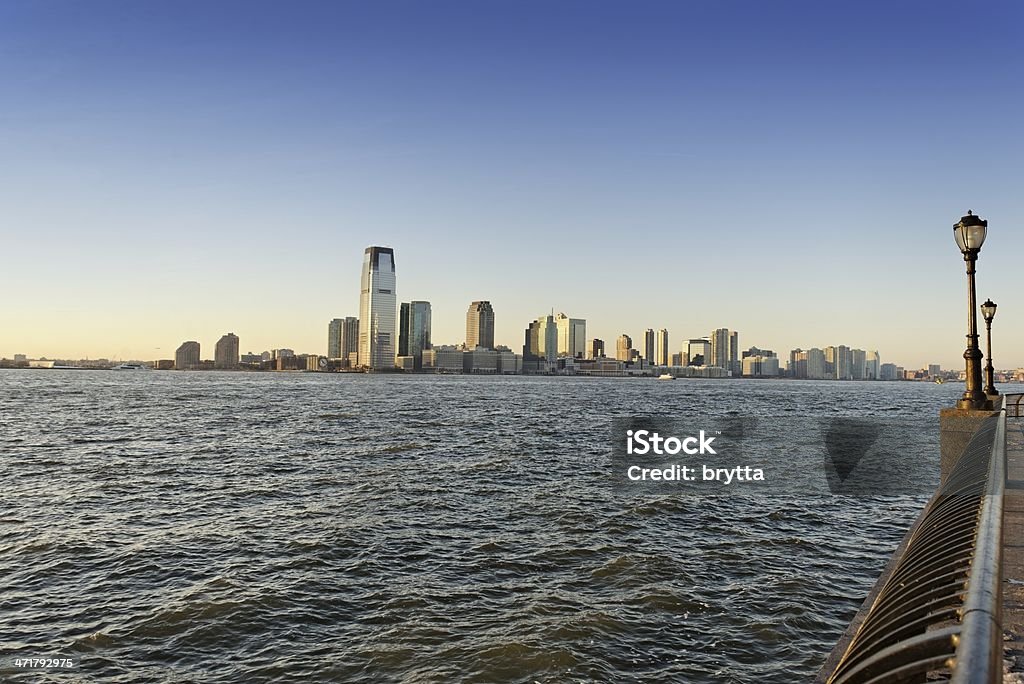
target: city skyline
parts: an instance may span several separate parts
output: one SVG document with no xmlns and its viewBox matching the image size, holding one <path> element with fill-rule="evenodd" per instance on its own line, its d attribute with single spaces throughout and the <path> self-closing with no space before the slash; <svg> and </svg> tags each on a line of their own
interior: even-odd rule
<svg viewBox="0 0 1024 684">
<path fill-rule="evenodd" d="M 552 308 L 587 320 L 588 335 L 608 342 L 664 328 L 677 340 L 729 325 L 755 343 L 779 350 L 836 343 L 876 349 L 901 366 L 962 364 L 965 328 L 963 262 L 952 241 L 951 225 L 970 208 L 991 222 L 978 267 L 978 296 L 1000 304 L 993 330 L 996 366 L 1023 367 L 1024 307 L 1017 303 L 1017 255 L 1024 250 L 1021 155 L 1018 27 L 1024 9 L 1009 2 L 970 8 L 941 3 L 855 6 L 650 3 L 643 12 L 615 6 L 521 4 L 511 7 L 303 4 L 304 12 L 225 2 L 206 7 L 55 3 L 0 6 L 5 112 L 0 138 L 8 163 L 0 172 L 6 258 L 0 281 L 7 295 L 0 356 L 171 358 L 181 340 L 196 339 L 209 348 L 226 329 L 238 334 L 246 351 L 286 347 L 321 352 L 324 322 L 359 311 L 348 284 L 359 276 L 358 250 L 369 244 L 390 245 L 404 255 L 398 297 L 432 302 L 434 339 L 445 344 L 464 340 L 466 304 L 486 299 L 496 308 L 495 343 L 517 348 L 526 323 Z M 949 43 L 966 25 L 980 38 L 961 51 Z"/>
<path fill-rule="evenodd" d="M 376 370 L 400 367 L 399 357 L 409 356 L 413 363 L 407 370 L 420 370 L 422 351 L 432 346 L 432 307 L 430 301 L 399 302 L 394 248 L 385 246 L 365 247 L 360 277 L 360 317 L 333 318 L 329 321 L 325 356 L 316 350 L 311 356 L 334 359 L 343 358 L 353 367 L 366 367 Z M 701 353 L 706 365 L 722 368 L 735 376 L 746 375 L 744 359 L 753 353 L 776 357 L 774 352 L 753 347 L 741 354 L 737 330 L 720 327 L 701 337 L 685 337 L 677 341 L 679 351 L 673 351 L 670 333 L 663 327 L 656 332 L 649 327 L 643 332 L 644 350 L 626 348 L 650 366 L 686 365 L 695 356 L 694 345 L 705 345 Z M 603 341 L 586 332 L 586 319 L 571 318 L 562 311 L 557 316 L 553 313 L 541 315 L 527 326 L 523 353 L 527 370 L 537 370 L 529 366 L 529 357 L 551 361 L 560 357 L 595 358 L 588 355 L 595 338 L 603 347 Z M 496 342 L 494 336 L 495 312 L 490 302 L 473 300 L 466 314 L 465 343 L 481 336 L 492 343 L 482 347 L 518 350 L 517 346 Z M 835 355 L 837 350 L 851 353 L 851 347 L 828 345 L 824 349 L 792 347 L 790 364 L 775 363 L 775 370 L 791 368 L 798 352 L 816 352 L 820 357 L 820 371 L 815 372 L 808 361 L 798 377 L 823 377 L 826 361 L 830 367 L 840 367 L 835 372 L 836 379 L 862 379 L 841 369 L 853 361 Z M 219 369 L 234 369 L 239 363 L 239 336 L 228 332 L 217 341 L 214 366 Z M 179 369 L 199 368 L 201 358 L 199 341 L 186 341 L 175 350 L 174 365 Z M 878 378 L 878 350 L 852 349 L 853 354 L 875 356 L 874 378 Z M 276 347 L 249 354 L 265 356 L 280 349 L 294 355 L 293 349 Z M 622 339 L 630 336 L 622 332 L 613 358 L 622 359 Z M 435 346 L 449 348 L 468 346 L 461 342 L 445 342 Z M 943 364 L 927 362 L 915 368 L 939 369 Z M 882 365 L 912 369 L 916 367 L 888 362 Z M 74 358 L 31 354 L 32 358 Z M 368 326 L 360 326 L 360 319 L 374 322 Z M 676 356 L 687 360 L 678 364 L 671 361 Z"/>
</svg>

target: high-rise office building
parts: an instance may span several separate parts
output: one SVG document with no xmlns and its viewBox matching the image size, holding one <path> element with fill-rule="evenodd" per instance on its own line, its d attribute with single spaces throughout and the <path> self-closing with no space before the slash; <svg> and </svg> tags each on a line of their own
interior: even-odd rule
<svg viewBox="0 0 1024 684">
<path fill-rule="evenodd" d="M 550 363 L 557 360 L 557 349 L 558 339 L 556 322 L 552 315 L 540 316 L 528 326 L 525 332 L 523 352 L 523 371 L 545 371 Z"/>
<path fill-rule="evenodd" d="M 530 354 L 548 361 L 557 361 L 558 351 L 558 334 L 556 322 L 552 315 L 538 317 L 530 326 Z"/>
<path fill-rule="evenodd" d="M 398 324 L 398 344 L 396 354 L 400 357 L 409 355 L 408 349 L 410 314 L 410 304 L 404 302 L 400 304 Z"/>
<path fill-rule="evenodd" d="M 239 338 L 233 333 L 227 333 L 220 338 L 215 347 L 215 369 L 236 369 L 239 364 Z"/>
<path fill-rule="evenodd" d="M 365 249 L 362 269 L 359 326 L 359 343 L 358 356 L 359 364 L 370 369 L 389 369 L 394 367 L 396 353 L 396 311 L 397 307 L 394 253 L 392 248 L 372 246 Z"/>
<path fill-rule="evenodd" d="M 597 338 L 593 338 L 588 345 L 589 358 L 596 359 L 605 357 L 605 344 L 603 340 Z"/>
<path fill-rule="evenodd" d="M 823 350 L 826 366 L 826 377 L 835 379 L 836 371 L 837 348 L 834 346 L 828 346 Z"/>
<path fill-rule="evenodd" d="M 349 360 L 351 354 L 358 354 L 359 338 L 359 319 L 355 317 L 334 318 L 329 325 L 328 348 L 328 358 Z"/>
<path fill-rule="evenodd" d="M 344 319 L 344 323 L 342 328 L 341 347 L 341 358 L 349 361 L 351 366 L 355 366 L 359 365 L 358 359 L 359 341 L 359 319 L 353 316 L 349 316 Z"/>
<path fill-rule="evenodd" d="M 827 379 L 829 376 L 826 369 L 826 357 L 823 351 L 818 348 L 812 348 L 806 352 L 807 370 L 806 378 L 811 379 Z"/>
<path fill-rule="evenodd" d="M 853 378 L 852 369 L 852 350 L 848 347 L 844 345 L 840 345 L 836 347 L 835 358 L 835 371 L 834 378 L 840 380 L 850 380 Z"/>
<path fill-rule="evenodd" d="M 618 337 L 616 343 L 616 359 L 620 361 L 627 362 L 631 361 L 632 351 L 632 340 L 628 335 L 624 334 Z"/>
<path fill-rule="evenodd" d="M 486 349 L 494 349 L 494 312 L 490 301 L 475 301 L 470 304 L 466 318 L 466 349 L 472 350 L 479 346 Z"/>
<path fill-rule="evenodd" d="M 852 350 L 843 344 L 838 346 L 828 346 L 823 350 L 826 366 L 826 377 L 839 380 L 848 380 L 853 379 L 853 357 Z"/>
<path fill-rule="evenodd" d="M 655 342 L 655 363 L 666 367 L 669 363 L 669 335 L 667 329 L 662 328 L 656 333 Z"/>
<path fill-rule="evenodd" d="M 706 338 L 696 338 L 688 340 L 687 349 L 688 365 L 699 366 L 708 366 L 713 365 L 711 362 L 711 342 Z"/>
<path fill-rule="evenodd" d="M 866 369 L 866 351 L 858 349 L 853 349 L 851 352 L 851 357 L 852 361 L 851 366 L 851 378 L 854 380 L 861 380 L 865 379 Z"/>
<path fill-rule="evenodd" d="M 787 367 L 787 373 L 789 377 L 794 378 L 803 379 L 807 377 L 806 372 L 806 353 L 800 348 L 791 350 Z"/>
<path fill-rule="evenodd" d="M 328 328 L 328 334 L 327 357 L 333 359 L 342 358 L 341 343 L 344 327 L 344 319 L 336 318 L 330 321 Z"/>
<path fill-rule="evenodd" d="M 725 328 L 713 330 L 710 336 L 711 350 L 710 348 L 711 360 L 710 365 L 719 367 L 737 374 L 741 373 L 739 354 L 738 333 Z"/>
<path fill-rule="evenodd" d="M 832 377 L 829 372 L 825 353 L 821 349 L 813 348 L 808 350 L 795 349 L 790 352 L 789 373 L 790 377 L 805 379 L 826 379 Z"/>
<path fill-rule="evenodd" d="M 864 378 L 870 380 L 877 380 L 881 379 L 880 376 L 881 365 L 879 352 L 876 350 L 872 351 L 866 352 L 865 359 L 865 369 Z"/>
<path fill-rule="evenodd" d="M 558 356 L 566 357 L 583 358 L 586 351 L 586 319 L 577 319 L 568 317 L 565 313 L 559 313 L 555 318 L 557 333 L 557 352 Z"/>
<path fill-rule="evenodd" d="M 398 356 L 409 356 L 413 358 L 413 367 L 417 370 L 422 369 L 422 355 L 423 351 L 431 348 L 431 306 L 429 302 L 423 301 L 413 301 L 408 303 L 401 303 L 399 335 Z"/>
<path fill-rule="evenodd" d="M 656 351 L 655 346 L 655 333 L 653 329 L 646 329 L 644 336 L 644 361 L 649 364 L 653 364 L 655 361 L 655 355 Z"/>
<path fill-rule="evenodd" d="M 186 341 L 177 348 L 175 355 L 175 369 L 182 370 L 190 370 L 199 368 L 201 364 L 200 345 L 198 341 Z"/>
</svg>

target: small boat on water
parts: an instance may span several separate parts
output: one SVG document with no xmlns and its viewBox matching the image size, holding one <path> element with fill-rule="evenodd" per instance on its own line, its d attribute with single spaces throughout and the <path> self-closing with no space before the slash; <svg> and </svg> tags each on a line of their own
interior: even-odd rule
<svg viewBox="0 0 1024 684">
<path fill-rule="evenodd" d="M 148 368 L 141 364 L 123 363 L 118 365 L 111 368 L 111 370 L 148 370 Z"/>
<path fill-rule="evenodd" d="M 674 380 L 675 378 L 676 377 L 668 373 L 665 373 L 660 375 L 657 379 L 660 380 Z"/>
</svg>

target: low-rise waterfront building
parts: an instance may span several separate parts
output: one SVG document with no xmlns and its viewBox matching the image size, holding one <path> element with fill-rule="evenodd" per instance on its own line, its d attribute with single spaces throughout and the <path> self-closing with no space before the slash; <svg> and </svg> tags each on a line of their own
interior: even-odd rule
<svg viewBox="0 0 1024 684">
<path fill-rule="evenodd" d="M 880 365 L 880 373 L 879 377 L 881 380 L 890 381 L 899 379 L 902 370 L 896 364 L 890 363 L 885 363 Z"/>
<path fill-rule="evenodd" d="M 442 373 L 464 373 L 464 349 L 453 345 L 440 345 L 424 351 L 422 357 L 422 370 L 431 370 Z"/>
<path fill-rule="evenodd" d="M 500 372 L 499 352 L 492 349 L 486 349 L 482 347 L 478 347 L 472 350 L 466 350 L 463 355 L 463 369 L 465 373 L 480 374 L 496 374 Z"/>
<path fill-rule="evenodd" d="M 779 374 L 779 359 L 775 356 L 745 356 L 742 360 L 742 372 L 743 376 L 760 378 L 767 377 L 777 377 Z"/>
</svg>

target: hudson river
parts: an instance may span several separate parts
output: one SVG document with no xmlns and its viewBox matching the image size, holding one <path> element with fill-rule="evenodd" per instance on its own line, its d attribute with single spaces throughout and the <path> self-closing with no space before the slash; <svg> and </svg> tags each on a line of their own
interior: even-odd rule
<svg viewBox="0 0 1024 684">
<path fill-rule="evenodd" d="M 790 682 L 808 679 L 817 670 L 938 480 L 922 484 L 920 492 L 859 497 L 812 494 L 638 495 L 615 488 L 610 471 L 611 419 L 642 415 L 795 416 L 813 421 L 843 415 L 931 421 L 910 455 L 938 463 L 937 412 L 963 392 L 958 384 L 556 378 L 74 371 L 30 370 L 0 372 L 0 667 L 19 657 L 70 657 L 82 662 L 76 672 L 6 675 L 10 681 L 211 682 L 633 682 Z"/>
</svg>

